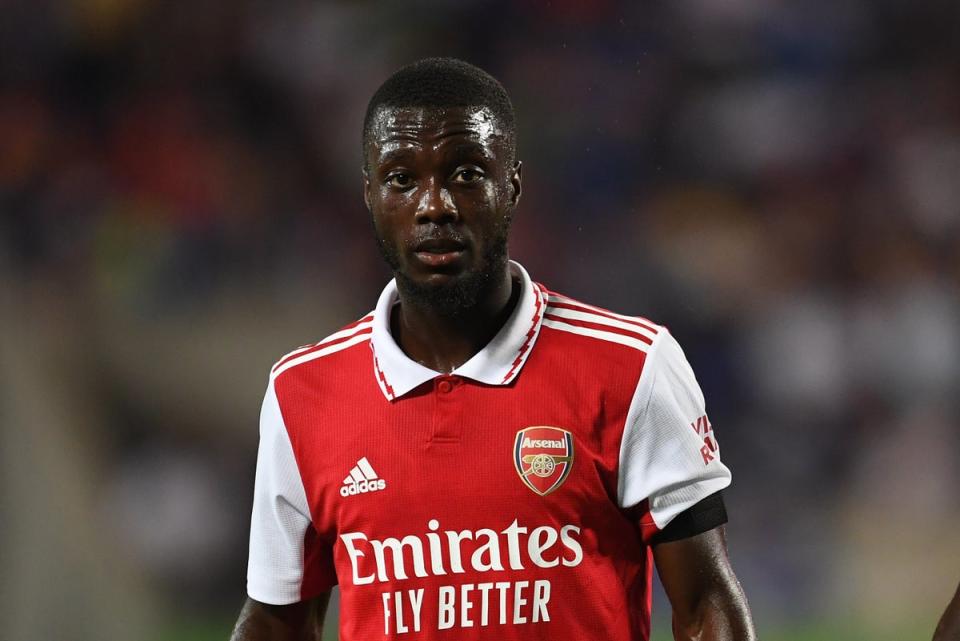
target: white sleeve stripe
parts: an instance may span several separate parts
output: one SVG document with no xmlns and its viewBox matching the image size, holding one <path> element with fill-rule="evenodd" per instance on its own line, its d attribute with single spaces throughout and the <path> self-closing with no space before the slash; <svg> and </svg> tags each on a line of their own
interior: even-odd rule
<svg viewBox="0 0 960 641">
<path fill-rule="evenodd" d="M 347 340 L 292 359 L 282 365 L 272 372 L 271 378 L 274 379 L 290 368 L 315 359 L 323 357 L 369 340 L 371 335 L 369 325 L 362 328 L 356 328 L 360 333 Z"/>
<path fill-rule="evenodd" d="M 644 335 L 651 339 L 656 339 L 657 333 L 639 325 L 597 314 L 557 307 L 548 307 L 547 312 L 552 315 L 560 317 L 586 321 L 618 328 L 638 334 Z"/>
<path fill-rule="evenodd" d="M 560 303 L 572 305 L 604 315 L 621 319 L 635 325 L 641 323 L 655 329 L 664 329 L 648 319 L 637 316 L 630 316 L 616 313 L 608 310 L 584 303 L 574 299 L 556 293 L 552 293 L 549 297 L 549 302 L 554 303 Z"/>
<path fill-rule="evenodd" d="M 640 340 L 616 333 L 596 330 L 545 318 L 542 323 L 545 326 L 558 330 L 620 344 L 634 348 L 640 351 L 646 352 L 648 348 L 647 344 Z"/>
<path fill-rule="evenodd" d="M 317 342 L 302 346 L 287 353 L 276 362 L 282 364 L 291 357 L 313 349 L 326 343 L 348 336 L 362 329 L 372 326 L 372 315 L 368 315 L 352 326 L 334 333 Z"/>
</svg>

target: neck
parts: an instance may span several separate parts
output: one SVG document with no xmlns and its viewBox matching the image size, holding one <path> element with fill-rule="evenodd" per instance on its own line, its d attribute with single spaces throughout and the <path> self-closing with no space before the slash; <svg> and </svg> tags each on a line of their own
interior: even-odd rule
<svg viewBox="0 0 960 641">
<path fill-rule="evenodd" d="M 508 266 L 499 278 L 477 300 L 475 304 L 452 315 L 441 311 L 414 296 L 404 294 L 403 288 L 398 287 L 400 304 L 391 317 L 391 331 L 398 345 L 410 358 L 433 370 L 448 373 L 465 363 L 489 343 L 506 322 L 519 299 L 521 288 L 520 278 L 512 275 Z"/>
</svg>

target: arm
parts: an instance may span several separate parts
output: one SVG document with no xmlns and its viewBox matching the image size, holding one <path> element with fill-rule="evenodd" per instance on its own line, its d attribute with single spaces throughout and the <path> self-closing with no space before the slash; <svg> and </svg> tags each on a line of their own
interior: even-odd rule
<svg viewBox="0 0 960 641">
<path fill-rule="evenodd" d="M 267 604 L 247 598 L 231 637 L 231 641 L 321 641 L 323 623 L 329 600 L 329 593 L 324 593 L 313 600 L 280 606 Z"/>
<path fill-rule="evenodd" d="M 933 641 L 960 641 L 960 586 L 958 586 L 957 591 L 941 618 L 934 635 Z"/>
<path fill-rule="evenodd" d="M 274 381 L 270 380 L 264 400 L 260 420 L 260 434 L 254 490 L 247 575 L 247 599 L 240 614 L 231 639 L 235 641 L 320 641 L 323 621 L 332 587 L 337 583 L 332 561 L 332 548 L 317 536 L 304 486 L 290 436 L 281 413 Z"/>
<path fill-rule="evenodd" d="M 678 641 L 755 641 L 756 635 L 746 598 L 730 565 L 727 553 L 724 529 L 720 526 L 692 537 L 658 544 L 652 548 L 658 572 L 672 607 L 674 638 Z"/>
</svg>

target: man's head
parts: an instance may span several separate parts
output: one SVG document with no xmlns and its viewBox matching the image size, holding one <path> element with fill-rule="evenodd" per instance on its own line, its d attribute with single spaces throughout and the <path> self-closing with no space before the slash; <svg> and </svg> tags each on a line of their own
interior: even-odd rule
<svg viewBox="0 0 960 641">
<path fill-rule="evenodd" d="M 363 129 L 365 201 L 371 213 L 380 249 L 394 272 L 403 295 L 442 314 L 453 315 L 471 309 L 489 289 L 503 282 L 507 267 L 507 238 L 513 211 L 520 195 L 520 163 L 516 161 L 516 139 L 513 109 L 505 90 L 493 77 L 478 68 L 456 59 L 434 58 L 420 61 L 398 71 L 377 90 L 368 106 Z"/>
<path fill-rule="evenodd" d="M 486 107 L 496 118 L 510 155 L 509 165 L 516 160 L 516 134 L 514 109 L 507 92 L 498 80 L 480 68 L 455 58 L 426 58 L 399 69 L 381 85 L 369 101 L 363 124 L 363 147 L 365 167 L 369 168 L 368 152 L 373 139 L 377 115 L 383 111 L 392 108 L 417 107 L 439 109 L 455 107 Z"/>
</svg>

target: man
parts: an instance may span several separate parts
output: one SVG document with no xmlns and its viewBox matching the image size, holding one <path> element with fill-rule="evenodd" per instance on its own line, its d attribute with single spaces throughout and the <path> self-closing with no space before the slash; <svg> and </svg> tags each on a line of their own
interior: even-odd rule
<svg viewBox="0 0 960 641">
<path fill-rule="evenodd" d="M 936 629 L 934 636 L 933 641 L 960 641 L 960 585 L 957 590 L 942 616 Z"/>
<path fill-rule="evenodd" d="M 402 69 L 384 83 L 369 103 L 364 126 L 364 194 L 382 253 L 395 275 L 372 313 L 318 343 L 292 352 L 273 367 L 263 408 L 248 571 L 248 597 L 233 637 L 236 641 L 316 639 L 331 587 L 341 587 L 340 639 L 640 640 L 649 638 L 652 569 L 654 560 L 674 611 L 675 638 L 748 641 L 756 638 L 745 599 L 728 561 L 722 524 L 727 519 L 719 491 L 729 483 L 697 384 L 681 350 L 666 329 L 644 319 L 623 316 L 571 300 L 532 281 L 521 266 L 508 260 L 507 232 L 522 191 L 513 110 L 504 88 L 487 73 L 456 59 L 427 59 Z"/>
</svg>

